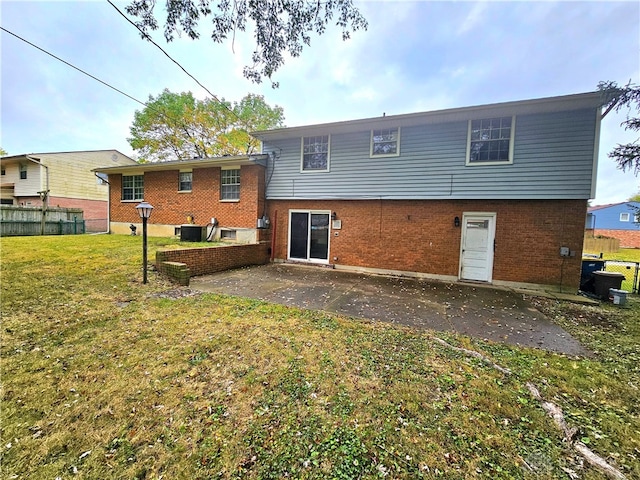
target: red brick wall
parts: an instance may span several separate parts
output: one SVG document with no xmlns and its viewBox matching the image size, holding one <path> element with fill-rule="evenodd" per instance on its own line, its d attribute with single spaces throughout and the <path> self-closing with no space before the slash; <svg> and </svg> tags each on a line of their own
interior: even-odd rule
<svg viewBox="0 0 640 480">
<path fill-rule="evenodd" d="M 148 223 L 176 225 L 187 223 L 187 217 L 191 216 L 196 224 L 207 225 L 214 216 L 222 227 L 255 228 L 257 218 L 261 216 L 264 203 L 264 167 L 257 165 L 241 166 L 240 181 L 240 200 L 236 202 L 220 201 L 220 168 L 199 168 L 193 170 L 192 192 L 178 193 L 178 170 L 150 172 L 144 173 L 144 200 L 155 207 Z M 121 197 L 121 175 L 110 175 L 111 222 L 139 222 L 139 216 L 134 208 L 139 202 L 122 202 Z"/>
<path fill-rule="evenodd" d="M 277 212 L 275 259 L 287 259 L 289 209 L 310 209 L 335 211 L 342 222 L 342 230 L 331 230 L 329 261 L 334 264 L 416 272 L 438 275 L 458 276 L 460 251 L 461 227 L 454 227 L 454 217 L 462 217 L 464 212 L 496 212 L 496 246 L 493 275 L 494 280 L 551 285 L 558 285 L 577 290 L 580 278 L 581 258 L 587 202 L 583 200 L 547 201 L 467 201 L 445 200 L 423 201 L 377 200 L 363 201 L 301 201 L 269 201 L 270 219 Z M 562 259 L 559 255 L 560 246 L 568 246 L 576 256 Z"/>
<path fill-rule="evenodd" d="M 269 262 L 268 244 L 248 244 L 246 245 L 234 245 L 214 247 L 183 249 L 162 250 L 156 251 L 156 264 L 158 269 L 162 271 L 161 262 L 179 262 L 187 265 L 192 276 L 204 275 L 244 266 L 264 264 Z"/>
<path fill-rule="evenodd" d="M 593 231 L 594 236 L 601 236 L 615 238 L 620 239 L 620 248 L 640 248 L 640 231 L 634 230 L 611 230 L 597 229 Z"/>
</svg>

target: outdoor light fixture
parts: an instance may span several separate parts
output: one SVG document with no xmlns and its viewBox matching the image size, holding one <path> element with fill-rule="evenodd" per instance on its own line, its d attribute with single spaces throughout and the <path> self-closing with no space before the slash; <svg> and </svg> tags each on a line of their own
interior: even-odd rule
<svg viewBox="0 0 640 480">
<path fill-rule="evenodd" d="M 150 216 L 152 211 L 154 207 L 148 203 L 143 201 L 135 207 L 139 214 L 142 220 L 143 226 L 143 284 L 147 284 L 147 221 Z"/>
<path fill-rule="evenodd" d="M 335 220 L 337 219 L 337 215 L 336 212 L 332 212 L 331 216 L 331 220 Z"/>
<path fill-rule="evenodd" d="M 457 215 L 454 219 L 454 225 L 455 227 L 459 227 L 460 225 L 460 219 Z"/>
<path fill-rule="evenodd" d="M 139 214 L 140 218 L 144 219 L 148 219 L 149 218 L 154 207 L 148 203 L 143 201 L 135 207 Z"/>
</svg>

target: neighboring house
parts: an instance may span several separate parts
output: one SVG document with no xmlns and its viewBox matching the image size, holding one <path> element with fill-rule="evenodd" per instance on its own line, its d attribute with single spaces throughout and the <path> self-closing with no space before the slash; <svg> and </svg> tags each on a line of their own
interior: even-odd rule
<svg viewBox="0 0 640 480">
<path fill-rule="evenodd" d="M 108 188 L 105 175 L 98 177 L 92 170 L 99 167 L 114 165 L 126 165 L 137 164 L 134 160 L 115 150 L 38 153 L 0 157 L 1 174 L 0 178 L 1 196 L 1 203 L 7 205 L 42 206 L 45 193 L 48 192 L 47 204 L 52 207 L 81 208 L 84 212 L 83 218 L 86 222 L 87 231 L 106 231 L 108 227 Z"/>
<path fill-rule="evenodd" d="M 601 236 L 615 238 L 619 239 L 621 248 L 640 248 L 640 202 L 623 202 L 619 203 L 588 207 L 586 230 L 594 236 Z"/>
<path fill-rule="evenodd" d="M 252 134 L 262 141 L 264 156 L 196 160 L 162 165 L 141 165 L 134 168 L 102 169 L 111 183 L 111 230 L 125 232 L 129 222 L 139 222 L 134 206 L 142 199 L 154 205 L 149 234 L 172 234 L 188 216 L 205 225 L 212 216 L 219 220 L 219 230 L 250 231 L 256 241 L 271 239 L 273 259 L 331 266 L 336 268 L 450 280 L 463 280 L 514 286 L 543 286 L 575 291 L 579 287 L 584 226 L 588 198 L 594 198 L 600 121 L 600 97 L 597 92 L 504 103 L 264 131 Z M 224 199 L 225 177 L 237 182 L 238 198 Z M 192 179 L 191 190 L 181 191 L 182 174 Z M 268 229 L 260 231 L 263 216 L 269 220 Z"/>
</svg>

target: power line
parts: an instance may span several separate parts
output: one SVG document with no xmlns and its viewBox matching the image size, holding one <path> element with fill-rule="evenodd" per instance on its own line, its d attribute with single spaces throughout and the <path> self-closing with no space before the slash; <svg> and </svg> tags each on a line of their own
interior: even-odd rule
<svg viewBox="0 0 640 480">
<path fill-rule="evenodd" d="M 1 26 L 0 27 L 1 30 L 13 36 L 35 48 L 74 69 L 93 79 L 106 86 L 136 102 L 144 106 L 148 107 L 147 104 L 137 99 L 113 86 L 100 79 L 77 67 L 57 56 L 38 46 L 18 35 L 12 32 Z"/>
<path fill-rule="evenodd" d="M 152 39 L 150 35 L 143 31 L 136 23 L 131 20 L 115 5 L 110 0 L 106 0 L 122 17 L 139 31 L 143 38 L 147 40 L 157 47 L 162 53 L 174 63 L 186 74 L 191 78 L 202 88 L 216 101 L 224 107 L 239 120 L 241 120 L 236 113 L 231 109 L 206 87 L 182 66 L 179 62 L 174 59 L 159 45 Z"/>
<path fill-rule="evenodd" d="M 149 104 L 137 99 L 134 97 L 111 85 L 95 76 L 70 63 L 50 52 L 1 26 L 0 29 L 5 32 L 59 61 L 98 82 L 136 102 L 158 113 L 177 127 L 182 127 L 189 137 L 193 137 L 188 125 L 180 119 L 174 118 L 165 112 L 152 106 Z M 193 139 L 193 144 L 199 154 L 199 148 L 196 141 Z M 199 155 L 206 156 L 206 151 Z M 234 112 L 230 110 L 233 114 L 237 116 Z"/>
</svg>

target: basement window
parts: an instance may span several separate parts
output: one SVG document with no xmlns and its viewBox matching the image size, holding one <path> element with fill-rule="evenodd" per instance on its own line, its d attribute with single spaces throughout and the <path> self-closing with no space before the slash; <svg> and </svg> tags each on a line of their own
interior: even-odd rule
<svg viewBox="0 0 640 480">
<path fill-rule="evenodd" d="M 236 240 L 237 236 L 236 234 L 236 230 L 234 230 L 224 229 L 220 231 L 220 239 L 223 240 Z"/>
</svg>

